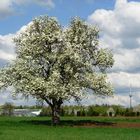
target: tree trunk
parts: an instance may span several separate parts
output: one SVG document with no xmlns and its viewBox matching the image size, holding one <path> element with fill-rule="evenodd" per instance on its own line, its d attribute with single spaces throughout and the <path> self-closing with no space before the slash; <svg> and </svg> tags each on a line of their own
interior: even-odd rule
<svg viewBox="0 0 140 140">
<path fill-rule="evenodd" d="M 55 105 L 51 107 L 52 109 L 52 125 L 59 125 L 60 123 L 60 105 Z"/>
<path fill-rule="evenodd" d="M 60 124 L 60 108 L 63 102 L 61 98 L 58 100 L 54 98 L 50 100 L 52 100 L 52 102 L 50 102 L 47 98 L 43 98 L 48 104 L 51 108 L 52 112 L 52 125 L 56 125 Z"/>
</svg>

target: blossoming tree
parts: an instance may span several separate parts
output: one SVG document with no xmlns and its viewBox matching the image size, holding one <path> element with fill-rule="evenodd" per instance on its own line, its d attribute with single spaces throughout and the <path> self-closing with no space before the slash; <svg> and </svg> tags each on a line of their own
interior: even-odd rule
<svg viewBox="0 0 140 140">
<path fill-rule="evenodd" d="M 11 86 L 15 95 L 21 93 L 26 97 L 31 96 L 35 98 L 45 100 L 52 110 L 52 124 L 58 124 L 60 120 L 59 113 L 60 115 L 60 109 L 63 102 L 72 98 L 78 101 L 85 97 L 88 93 L 89 89 L 93 91 L 94 94 L 98 94 L 104 96 L 113 94 L 113 91 L 111 85 L 107 80 L 106 70 L 112 67 L 114 61 L 112 55 L 109 50 L 105 49 L 100 49 L 98 46 L 99 40 L 99 30 L 94 26 L 88 24 L 84 21 L 79 18 L 72 19 L 69 26 L 65 28 L 61 27 L 61 26 L 56 19 L 51 17 L 46 16 L 42 16 L 33 20 L 26 30 L 13 39 L 16 45 L 16 59 L 8 66 L 0 70 L 0 88 L 2 89 Z"/>
</svg>

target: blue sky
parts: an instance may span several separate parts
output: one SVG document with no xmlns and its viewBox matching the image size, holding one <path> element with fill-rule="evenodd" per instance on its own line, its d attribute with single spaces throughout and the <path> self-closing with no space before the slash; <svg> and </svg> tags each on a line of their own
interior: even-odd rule
<svg viewBox="0 0 140 140">
<path fill-rule="evenodd" d="M 104 48 L 108 48 L 112 50 L 114 56 L 115 62 L 114 66 L 108 74 L 109 80 L 113 85 L 115 89 L 115 93 L 114 98 L 109 97 L 105 99 L 96 99 L 93 103 L 94 97 L 90 97 L 89 101 L 84 101 L 85 103 L 89 103 L 91 104 L 100 102 L 98 100 L 102 103 L 114 104 L 119 104 L 127 106 L 129 105 L 129 87 L 131 83 L 133 98 L 132 103 L 135 105 L 140 104 L 140 54 L 140 4 L 140 0 L 0 0 L 0 67 L 2 67 L 7 63 L 16 58 L 15 57 L 15 51 L 14 53 L 15 44 L 13 44 L 12 39 L 19 31 L 23 30 L 32 19 L 38 16 L 47 14 L 47 15 L 56 17 L 63 26 L 67 26 L 71 18 L 76 16 L 80 17 L 84 19 L 91 24 L 95 24 L 98 25 L 101 31 L 100 43 L 99 46 Z M 21 100 L 16 101 L 12 100 L 11 96 L 8 91 L 0 96 L 0 105 L 6 101 L 11 101 L 17 104 L 33 104 L 34 102 L 32 99 L 28 102 Z"/>
<path fill-rule="evenodd" d="M 77 16 L 78 16 L 84 19 L 87 19 L 87 17 L 97 9 L 105 8 L 106 9 L 112 9 L 114 5 L 115 0 L 56 0 L 52 2 L 54 2 L 54 6 L 44 6 L 37 3 L 32 2 L 31 4 L 25 3 L 21 5 L 15 4 L 12 5 L 15 13 L 13 13 L 13 15 L 5 17 L 2 17 L 0 21 L 0 34 L 5 35 L 3 34 L 13 33 L 20 29 L 21 27 L 29 22 L 34 18 L 40 15 L 42 15 L 46 14 L 50 16 L 54 16 L 58 18 L 62 25 L 66 26 L 71 18 Z"/>
</svg>

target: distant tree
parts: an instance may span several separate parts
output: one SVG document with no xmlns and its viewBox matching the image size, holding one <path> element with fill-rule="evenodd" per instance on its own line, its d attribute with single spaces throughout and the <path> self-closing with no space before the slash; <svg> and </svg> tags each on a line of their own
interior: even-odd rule
<svg viewBox="0 0 140 140">
<path fill-rule="evenodd" d="M 19 109 L 23 109 L 23 106 L 21 105 L 20 104 Z"/>
<path fill-rule="evenodd" d="M 69 100 L 73 98 L 77 101 L 79 101 L 88 94 L 89 89 L 93 90 L 93 93 L 105 96 L 108 95 L 112 95 L 113 91 L 111 85 L 107 81 L 106 69 L 111 68 L 113 64 L 113 57 L 109 50 L 105 49 L 99 49 L 99 31 L 97 27 L 88 24 L 84 21 L 78 18 L 74 18 L 70 23 L 70 25 L 66 28 L 61 27 L 57 20 L 54 18 L 46 16 L 41 16 L 41 17 L 34 19 L 24 32 L 18 35 L 14 40 L 16 47 L 16 57 L 15 61 L 5 68 L 2 68 L 0 72 L 0 87 L 5 88 L 10 86 L 14 86 L 14 94 L 22 93 L 26 97 L 30 96 L 46 101 L 52 110 L 52 123 L 55 125 L 59 123 L 60 119 L 60 110 L 61 106 L 65 100 Z"/>
<path fill-rule="evenodd" d="M 12 116 L 13 114 L 14 109 L 14 105 L 11 103 L 7 103 L 9 102 L 5 103 L 2 107 L 2 115 L 7 116 Z"/>
<path fill-rule="evenodd" d="M 89 106 L 87 112 L 88 117 L 89 116 L 93 116 L 93 107 L 91 106 Z"/>
<path fill-rule="evenodd" d="M 81 116 L 86 116 L 86 111 L 85 113 L 84 107 L 81 111 Z"/>
</svg>

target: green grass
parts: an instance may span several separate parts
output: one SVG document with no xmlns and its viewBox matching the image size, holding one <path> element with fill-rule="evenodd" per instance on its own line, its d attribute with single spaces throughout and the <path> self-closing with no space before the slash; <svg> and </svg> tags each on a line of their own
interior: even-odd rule
<svg viewBox="0 0 140 140">
<path fill-rule="evenodd" d="M 9 117 L 0 117 L 0 140 L 140 140 L 140 128 L 116 128 L 104 127 L 100 128 L 82 127 L 73 126 L 65 125 L 54 127 L 50 125 L 49 126 L 50 118 L 40 117 L 29 118 L 27 117 L 23 118 L 13 117 L 7 118 Z M 69 123 L 73 122 L 90 120 L 95 121 L 102 122 L 116 122 L 114 123 L 121 122 L 140 122 L 140 118 L 120 118 L 92 117 L 64 117 L 66 118 L 62 118 L 63 122 L 67 122 L 68 121 Z"/>
</svg>

